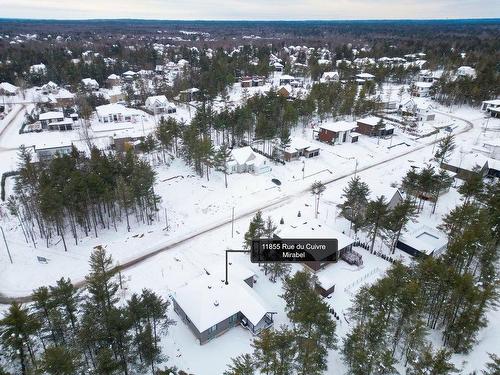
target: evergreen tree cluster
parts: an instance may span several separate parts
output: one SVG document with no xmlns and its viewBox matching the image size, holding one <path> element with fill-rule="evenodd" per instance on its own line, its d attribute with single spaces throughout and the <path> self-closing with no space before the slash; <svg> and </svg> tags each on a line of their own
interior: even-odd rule
<svg viewBox="0 0 500 375">
<path fill-rule="evenodd" d="M 21 148 L 19 173 L 15 187 L 15 194 L 9 197 L 8 206 L 10 213 L 18 218 L 27 242 L 32 242 L 35 246 L 38 238 L 44 239 L 48 247 L 55 236 L 60 236 L 66 250 L 66 236 L 68 232 L 72 235 L 77 245 L 79 237 L 93 234 L 97 237 L 98 231 L 112 227 L 116 230 L 118 223 L 125 219 L 129 232 L 132 218 L 138 223 L 151 224 L 155 218 L 159 198 L 154 192 L 155 173 L 148 163 L 140 160 L 130 151 L 125 156 L 104 153 L 93 147 L 90 158 L 78 152 L 74 147 L 69 155 L 59 155 L 47 162 L 33 162 L 31 155 L 25 148 Z"/>
<path fill-rule="evenodd" d="M 278 329 L 265 330 L 253 343 L 254 354 L 245 354 L 233 359 L 224 375 L 252 375 L 256 374 L 281 375 L 319 375 L 324 373 L 327 369 L 328 350 L 335 348 L 336 344 L 335 330 L 336 326 L 329 309 L 328 304 L 324 302 L 315 290 L 315 278 L 306 272 L 298 272 L 291 276 L 285 278 L 283 286 L 284 293 L 281 297 L 285 300 L 287 316 L 292 323 L 292 327 L 282 326 Z"/>
<path fill-rule="evenodd" d="M 500 94 L 500 75 L 497 68 L 498 56 L 486 54 L 480 56 L 474 65 L 477 73 L 477 77 L 455 77 L 454 69 L 445 72 L 437 83 L 432 88 L 435 99 L 442 103 L 449 105 L 453 104 L 460 105 L 466 104 L 477 105 L 482 101 L 498 97 Z"/>
<path fill-rule="evenodd" d="M 500 191 L 497 185 L 483 186 L 468 199 L 464 197 L 464 203 L 453 210 L 444 218 L 441 228 L 447 233 L 449 241 L 447 250 L 442 256 L 421 258 L 409 267 L 396 263 L 383 278 L 371 286 L 362 288 L 358 294 L 349 315 L 354 327 L 344 341 L 342 352 L 351 374 L 396 374 L 395 365 L 397 361 L 404 364 L 408 374 L 450 374 L 457 371 L 449 362 L 451 353 L 468 353 L 474 345 L 478 331 L 487 325 L 486 311 L 498 302 L 498 247 L 500 239 L 498 228 L 499 207 L 498 202 Z M 430 330 L 441 332 L 444 349 L 434 351 L 425 338 Z"/>
<path fill-rule="evenodd" d="M 270 216 L 265 221 L 262 217 L 261 211 L 258 211 L 250 222 L 248 231 L 244 235 L 244 242 L 243 247 L 247 249 L 251 248 L 253 240 L 264 239 L 273 239 L 277 227 Z M 291 268 L 290 264 L 278 262 L 271 262 L 269 263 L 262 263 L 260 266 L 262 270 L 269 278 L 271 282 L 275 283 L 279 279 L 284 279 L 289 275 Z"/>
<path fill-rule="evenodd" d="M 161 352 L 160 339 L 174 322 L 167 317 L 170 302 L 146 288 L 139 294 L 133 294 L 125 304 L 121 303 L 119 297 L 123 283 L 119 270 L 114 267 L 112 258 L 99 246 L 90 257 L 90 273 L 86 278 L 86 288 L 81 292 L 68 279 L 61 278 L 55 286 L 41 287 L 33 291 L 32 304 L 26 305 L 13 302 L 0 321 L 0 344 L 3 349 L 2 354 L 11 361 L 7 369 L 14 374 L 28 375 L 40 373 L 54 375 L 95 374 L 102 375 L 156 373 L 158 366 L 167 359 Z"/>
</svg>

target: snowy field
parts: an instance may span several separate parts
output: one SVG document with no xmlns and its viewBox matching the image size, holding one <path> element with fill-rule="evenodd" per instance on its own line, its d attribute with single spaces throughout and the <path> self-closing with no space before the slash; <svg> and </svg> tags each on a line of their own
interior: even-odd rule
<svg viewBox="0 0 500 375">
<path fill-rule="evenodd" d="M 272 165 L 272 172 L 257 176 L 242 174 L 228 176 L 228 188 L 224 188 L 224 175 L 213 171 L 208 179 L 198 177 L 180 158 L 156 167 L 157 175 L 156 193 L 162 197 L 162 204 L 155 225 L 145 226 L 133 223 L 129 234 L 123 222 L 116 231 L 100 231 L 98 237 L 80 238 L 77 245 L 68 240 L 68 253 L 64 251 L 61 243 L 55 243 L 48 249 L 42 241 L 34 246 L 26 242 L 16 222 L 6 214 L 5 205 L 0 206 L 0 222 L 13 257 L 13 264 L 9 263 L 4 244 L 0 238 L 0 294 L 12 297 L 29 295 L 33 288 L 53 283 L 61 277 L 69 277 L 76 282 L 81 281 L 88 271 L 88 257 L 94 247 L 100 245 L 106 248 L 118 264 L 123 264 L 140 256 L 161 249 L 165 251 L 124 271 L 126 287 L 122 292 L 123 299 L 144 288 L 150 288 L 167 298 L 173 290 L 209 270 L 221 271 L 224 267 L 225 249 L 241 249 L 244 233 L 255 210 L 262 209 L 264 217 L 271 216 L 276 224 L 283 218 L 284 222 L 278 229 L 293 225 L 306 225 L 314 220 L 314 199 L 308 189 L 316 179 L 329 184 L 320 201 L 318 223 L 349 235 L 349 222 L 338 217 L 337 206 L 341 201 L 342 191 L 354 172 L 377 191 L 399 183 L 411 166 L 419 166 L 431 161 L 435 146 L 429 143 L 447 134 L 443 131 L 432 137 L 415 139 L 397 130 L 393 139 L 380 139 L 361 136 L 358 143 L 332 146 L 315 141 L 310 127 L 297 127 L 292 135 L 321 147 L 320 155 L 316 158 L 293 161 L 284 165 Z M 170 364 L 196 374 L 221 375 L 231 357 L 251 351 L 252 334 L 239 326 L 201 347 L 189 329 L 171 309 L 169 316 L 177 321 L 162 342 Z M 327 301 L 342 316 L 336 330 L 340 340 L 350 329 L 342 314 L 351 304 L 351 298 L 361 286 L 382 276 L 390 263 L 361 249 L 357 249 L 363 256 L 364 264 L 362 268 L 351 267 L 342 261 L 329 266 L 329 275 L 336 286 L 335 291 Z M 79 132 L 18 134 L 23 115 L 15 115 L 15 105 L 10 114 L 0 122 L 0 173 L 16 169 L 17 149 L 20 144 L 40 146 L 79 139 Z M 487 125 L 483 113 L 474 108 L 453 108 L 438 115 L 440 120 L 454 123 L 458 150 L 468 150 L 500 135 L 500 120 L 490 119 Z M 500 312 L 490 311 L 490 326 L 480 332 L 478 344 L 469 356 L 454 356 L 454 361 L 464 374 L 480 369 L 487 360 L 487 351 L 500 346 Z M 275 326 L 288 323 L 284 310 L 280 282 L 272 284 L 255 264 L 251 264 L 247 255 L 231 254 L 231 262 L 254 270 L 257 276 L 256 291 L 275 312 Z M 431 205 L 427 203 L 417 220 L 410 225 L 410 230 L 424 224 L 434 227 L 440 223 L 442 216 L 461 202 L 456 189 L 452 188 L 439 199 L 435 215 L 431 213 Z M 94 122 L 92 129 L 95 135 L 104 137 L 116 134 L 148 133 L 154 129 L 154 118 L 149 122 L 132 127 L 127 123 L 111 129 Z M 345 367 L 337 351 L 331 351 L 329 358 L 330 373 L 344 373 Z M 178 119 L 189 119 L 193 114 L 188 107 L 182 107 L 176 115 Z M 241 100 L 241 90 L 236 87 L 230 92 L 231 101 Z M 230 221 L 233 207 L 236 218 L 232 234 Z M 396 257 L 410 262 L 406 254 L 397 251 Z M 37 256 L 48 258 L 48 264 L 38 263 Z M 470 121 L 475 125 L 470 131 L 462 119 Z M 12 192 L 12 179 L 7 179 L 7 192 Z M 272 183 L 273 177 L 283 182 L 279 187 Z M 301 269 L 301 265 L 294 265 L 293 270 Z M 253 91 L 270 89 L 262 87 Z"/>
</svg>

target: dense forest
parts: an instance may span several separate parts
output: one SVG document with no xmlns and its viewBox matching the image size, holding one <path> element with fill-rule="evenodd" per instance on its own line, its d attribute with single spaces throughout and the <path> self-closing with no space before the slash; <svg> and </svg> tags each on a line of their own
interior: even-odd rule
<svg viewBox="0 0 500 375">
<path fill-rule="evenodd" d="M 31 153 L 23 147 L 20 152 L 20 165 L 15 187 L 15 194 L 8 197 L 7 206 L 11 214 L 17 218 L 27 243 L 31 243 L 36 247 L 40 238 L 48 246 L 54 242 L 55 237 L 60 237 L 66 250 L 66 239 L 69 233 L 77 244 L 80 236 L 98 235 L 99 231 L 112 229 L 117 230 L 118 223 L 125 221 L 129 232 L 133 223 L 150 224 L 156 220 L 159 198 L 154 192 L 155 173 L 149 164 L 140 160 L 131 151 L 123 155 L 107 154 L 94 148 L 89 157 L 79 152 L 74 148 L 69 155 L 59 155 L 47 162 L 37 163 L 33 162 Z"/>
<path fill-rule="evenodd" d="M 118 269 L 114 268 L 113 259 L 100 246 L 90 256 L 90 272 L 86 278 L 84 291 L 77 289 L 69 279 L 60 279 L 55 285 L 34 290 L 32 296 L 33 304 L 27 305 L 13 302 L 0 320 L 0 333 L 1 357 L 10 361 L 9 371 L 0 368 L 0 374 L 24 375 L 37 374 L 65 375 L 86 374 L 104 375 L 123 374 L 143 374 L 147 372 L 157 375 L 168 374 L 186 374 L 173 369 L 159 369 L 161 363 L 165 362 L 167 358 L 162 354 L 161 339 L 167 332 L 173 321 L 168 317 L 170 302 L 152 291 L 143 288 L 140 294 L 133 293 L 125 302 L 123 296 L 124 282 Z"/>
</svg>

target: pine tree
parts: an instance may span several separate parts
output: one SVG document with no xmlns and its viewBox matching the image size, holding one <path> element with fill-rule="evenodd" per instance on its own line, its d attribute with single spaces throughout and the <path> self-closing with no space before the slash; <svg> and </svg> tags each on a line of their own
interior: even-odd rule
<svg viewBox="0 0 500 375">
<path fill-rule="evenodd" d="M 481 201 L 484 193 L 485 186 L 483 180 L 483 176 L 480 171 L 480 168 L 477 166 L 473 168 L 472 173 L 468 174 L 463 183 L 458 189 L 458 191 L 464 198 L 464 203 L 469 203 L 472 199 Z"/>
<path fill-rule="evenodd" d="M 113 353 L 109 348 L 103 347 L 98 352 L 96 358 L 96 365 L 94 373 L 96 375 L 116 375 L 122 373 L 120 363 L 114 358 Z"/>
<path fill-rule="evenodd" d="M 50 286 L 50 293 L 52 298 L 52 302 L 61 309 L 63 315 L 66 321 L 68 321 L 73 332 L 73 336 L 76 336 L 77 332 L 77 325 L 78 319 L 77 314 L 81 300 L 80 294 L 77 288 L 72 284 L 70 279 L 61 278 L 57 282 L 55 287 Z"/>
<path fill-rule="evenodd" d="M 491 353 L 489 356 L 491 360 L 491 362 L 486 363 L 486 370 L 482 370 L 483 375 L 496 375 L 500 373 L 500 358 L 496 355 Z"/>
<path fill-rule="evenodd" d="M 44 372 L 51 375 L 73 375 L 77 373 L 78 363 L 78 357 L 75 352 L 70 349 L 60 346 L 53 346 L 46 349 L 41 361 L 41 367 Z"/>
<path fill-rule="evenodd" d="M 274 333 L 271 329 L 265 330 L 260 334 L 258 338 L 254 339 L 252 346 L 254 349 L 253 357 L 253 361 L 255 365 L 260 372 L 264 374 L 272 374 L 276 360 L 276 354 L 274 351 L 274 347 L 273 343 Z"/>
<path fill-rule="evenodd" d="M 434 181 L 432 185 L 433 188 L 432 191 L 434 198 L 434 203 L 432 213 L 434 214 L 440 194 L 444 191 L 448 190 L 453 183 L 453 179 L 445 170 L 441 170 L 440 172 L 434 175 Z"/>
<path fill-rule="evenodd" d="M 318 216 L 319 210 L 319 205 L 321 194 L 326 190 L 326 186 L 322 183 L 319 181 L 317 181 L 312 184 L 311 188 L 311 192 L 315 199 L 315 203 L 314 207 L 315 211 L 315 218 L 319 217 Z"/>
<path fill-rule="evenodd" d="M 449 134 L 438 143 L 438 149 L 435 154 L 435 159 L 439 162 L 440 166 L 444 161 L 446 161 L 455 148 L 456 147 L 454 137 L 454 135 L 450 134 Z"/>
<path fill-rule="evenodd" d="M 368 198 L 370 191 L 368 185 L 360 180 L 360 176 L 356 176 L 349 181 L 348 186 L 344 188 L 342 198 L 346 199 L 340 206 L 341 210 L 340 215 L 350 221 L 354 226 L 354 230 L 356 234 L 360 228 L 364 225 L 365 219 L 366 207 L 368 203 Z"/>
<path fill-rule="evenodd" d="M 335 348 L 335 323 L 332 318 L 328 305 L 324 302 L 315 290 L 315 279 L 308 273 L 299 271 L 292 276 L 285 279 L 283 286 L 284 292 L 281 297 L 285 300 L 287 315 L 294 325 L 294 335 L 296 338 L 296 348 L 297 354 L 295 362 L 295 368 L 298 374 L 305 375 L 322 374 L 327 368 L 327 361 L 328 350 Z"/>
<path fill-rule="evenodd" d="M 451 353 L 445 349 L 441 349 L 435 352 L 433 352 L 431 345 L 427 345 L 420 349 L 416 359 L 412 362 L 410 362 L 410 366 L 407 368 L 406 375 L 447 375 L 460 372 L 456 368 L 450 361 Z"/>
<path fill-rule="evenodd" d="M 248 231 L 244 234 L 244 249 L 251 249 L 252 241 L 261 238 L 264 234 L 264 222 L 262 218 L 262 214 L 259 210 L 255 215 L 250 223 Z"/>
<path fill-rule="evenodd" d="M 223 375 L 255 375 L 255 366 L 252 358 L 250 354 L 244 354 L 232 359 L 232 363 L 228 366 L 228 370 L 225 371 Z"/>
<path fill-rule="evenodd" d="M 260 372 L 264 374 L 275 375 L 286 375 L 291 373 L 293 369 L 293 362 L 295 355 L 295 335 L 286 326 L 282 326 L 279 330 L 275 330 L 271 329 L 263 331 L 259 337 L 255 339 L 252 345 L 254 349 L 253 358 L 255 365 Z"/>
<path fill-rule="evenodd" d="M 397 204 L 389 213 L 387 220 L 387 225 L 385 229 L 390 232 L 391 242 L 390 247 L 393 254 L 395 252 L 396 246 L 401 234 L 405 229 L 409 221 L 416 217 L 416 207 L 412 200 L 407 197 L 405 200 Z"/>
<path fill-rule="evenodd" d="M 228 163 L 232 160 L 232 152 L 225 143 L 219 147 L 219 149 L 215 152 L 214 159 L 214 163 L 216 171 L 222 172 L 224 174 L 225 186 L 227 189 L 228 185 L 227 180 L 227 176 L 230 172 Z"/>
<path fill-rule="evenodd" d="M 31 367 L 35 365 L 35 356 L 33 338 L 38 332 L 41 326 L 37 318 L 25 307 L 17 302 L 13 302 L 0 321 L 0 340 L 2 345 L 5 349 L 12 360 L 19 361 L 21 375 L 27 375 Z"/>
<path fill-rule="evenodd" d="M 388 204 L 383 194 L 375 200 L 368 202 L 366 209 L 366 215 L 365 219 L 368 224 L 368 230 L 371 237 L 371 243 L 370 250 L 372 254 L 374 251 L 374 246 L 376 238 L 379 233 L 381 229 L 387 225 L 387 220 L 389 215 L 389 211 Z"/>
</svg>

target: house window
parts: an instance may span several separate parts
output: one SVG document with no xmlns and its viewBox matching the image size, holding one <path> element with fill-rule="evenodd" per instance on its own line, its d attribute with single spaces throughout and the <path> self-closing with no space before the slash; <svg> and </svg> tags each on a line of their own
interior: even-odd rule
<svg viewBox="0 0 500 375">
<path fill-rule="evenodd" d="M 209 335 L 213 335 L 216 332 L 217 328 L 217 324 L 215 324 L 215 325 L 211 327 L 208 329 L 208 333 Z"/>
<path fill-rule="evenodd" d="M 237 316 L 238 314 L 237 313 L 233 315 L 229 318 L 229 323 L 232 324 L 234 324 L 237 320 Z"/>
</svg>

